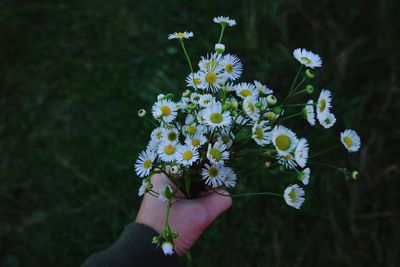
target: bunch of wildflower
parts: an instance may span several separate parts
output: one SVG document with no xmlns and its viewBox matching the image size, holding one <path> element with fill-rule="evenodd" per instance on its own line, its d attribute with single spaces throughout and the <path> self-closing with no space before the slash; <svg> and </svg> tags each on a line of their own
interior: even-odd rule
<svg viewBox="0 0 400 267">
<path fill-rule="evenodd" d="M 173 253 L 174 238 L 178 235 L 177 229 L 170 229 L 168 219 L 170 209 L 178 191 L 188 198 L 196 197 L 196 192 L 192 189 L 200 187 L 205 190 L 236 187 L 237 177 L 234 169 L 228 165 L 234 157 L 244 151 L 249 144 L 255 145 L 263 159 L 266 167 L 279 166 L 282 171 L 293 173 L 297 182 L 288 186 L 282 194 L 267 192 L 262 194 L 280 196 L 290 206 L 299 209 L 305 200 L 305 192 L 299 184 L 305 186 L 310 182 L 311 171 L 308 165 L 310 147 L 307 139 L 299 136 L 292 130 L 283 125 L 284 120 L 302 116 L 312 126 L 317 127 L 316 120 L 324 128 L 331 128 L 337 120 L 332 112 L 332 92 L 326 89 L 322 89 L 316 101 L 309 99 L 305 103 L 289 104 L 299 94 L 310 95 L 314 93 L 314 86 L 310 84 L 305 85 L 306 81 L 310 82 L 315 76 L 313 70 L 322 66 L 322 59 L 317 55 L 304 49 L 295 49 L 293 55 L 301 64 L 286 98 L 279 103 L 270 87 L 259 81 L 247 82 L 238 82 L 243 72 L 243 64 L 237 55 L 225 52 L 225 45 L 221 43 L 225 28 L 236 25 L 236 21 L 227 17 L 216 17 L 213 21 L 221 26 L 221 33 L 214 52 L 201 57 L 195 70 L 185 47 L 184 40 L 194 37 L 192 32 L 177 32 L 169 35 L 168 39 L 176 39 L 180 43 L 191 71 L 186 78 L 187 89 L 178 97 L 171 93 L 159 95 L 151 110 L 152 119 L 148 117 L 144 109 L 139 110 L 139 116 L 151 120 L 156 127 L 152 132 L 147 148 L 140 154 L 135 166 L 136 174 L 143 179 L 139 192 L 140 197 L 147 192 L 163 201 L 168 202 L 164 229 L 153 241 L 161 246 L 166 256 Z M 340 141 L 350 153 L 360 150 L 361 140 L 355 131 L 348 129 L 340 133 Z M 164 173 L 176 187 L 166 186 L 159 192 L 154 191 L 150 178 L 157 173 Z M 332 166 L 348 176 L 355 177 L 354 172 L 349 172 L 345 169 Z M 288 113 L 292 107 L 299 107 L 300 111 L 293 114 Z M 335 146 L 311 156 L 313 157 L 338 146 Z M 303 70 L 304 76 L 300 77 Z"/>
</svg>

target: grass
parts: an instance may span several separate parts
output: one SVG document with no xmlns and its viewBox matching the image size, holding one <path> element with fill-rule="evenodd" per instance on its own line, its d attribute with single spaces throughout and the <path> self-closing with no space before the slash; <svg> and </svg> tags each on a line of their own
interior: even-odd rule
<svg viewBox="0 0 400 267">
<path fill-rule="evenodd" d="M 348 182 L 338 173 L 313 167 L 313 178 L 307 190 L 307 200 L 303 209 L 299 211 L 286 207 L 280 198 L 260 197 L 234 199 L 233 207 L 213 224 L 191 250 L 193 261 L 186 261 L 188 266 L 396 266 L 400 263 L 399 181 L 400 174 L 398 158 L 400 131 L 397 122 L 400 109 L 398 32 L 400 23 L 396 14 L 400 4 L 395 0 L 370 1 L 357 0 L 344 4 L 337 1 L 210 1 L 100 1 L 15 1 L 5 0 L 0 3 L 0 141 L 0 266 L 78 266 L 88 255 L 109 245 L 115 240 L 125 225 L 134 218 L 140 202 L 136 195 L 140 180 L 135 177 L 132 166 L 139 151 L 144 147 L 151 125 L 137 118 L 137 109 L 150 107 L 158 93 L 171 91 L 182 92 L 188 68 L 177 44 L 167 41 L 166 34 L 179 30 L 192 30 L 196 37 L 187 44 L 193 61 L 210 50 L 218 37 L 218 28 L 210 22 L 215 15 L 229 15 L 239 21 L 236 28 L 227 30 L 224 40 L 228 50 L 241 56 L 245 67 L 244 80 L 262 80 L 277 92 L 278 98 L 285 94 L 297 67 L 290 53 L 296 47 L 306 47 L 320 54 L 324 60 L 324 66 L 315 83 L 318 89 L 325 87 L 333 89 L 335 112 L 340 120 L 331 132 L 313 131 L 301 125 L 291 124 L 300 135 L 312 134 L 316 142 L 311 143 L 311 150 L 325 149 L 341 128 L 350 127 L 359 130 L 364 146 L 359 155 L 342 158 L 345 153 L 325 155 L 324 162 L 333 160 L 343 167 L 359 169 L 360 180 Z M 285 178 L 266 176 L 263 169 L 253 163 L 241 176 L 236 192 L 280 190 L 291 181 Z"/>
</svg>

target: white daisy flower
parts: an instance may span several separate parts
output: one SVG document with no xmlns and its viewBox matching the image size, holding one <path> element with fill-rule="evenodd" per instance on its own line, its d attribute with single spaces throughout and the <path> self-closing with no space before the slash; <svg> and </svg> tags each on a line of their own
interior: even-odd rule
<svg viewBox="0 0 400 267">
<path fill-rule="evenodd" d="M 252 125 L 251 120 L 247 118 L 240 115 L 238 116 L 236 116 L 236 118 L 234 122 L 235 124 L 243 126 L 250 126 Z"/>
<path fill-rule="evenodd" d="M 318 100 L 316 109 L 317 111 L 317 117 L 320 121 L 325 117 L 328 112 L 329 114 L 329 110 L 332 106 L 331 101 L 332 103 L 332 95 L 330 91 L 328 90 L 323 89 L 320 94 Z"/>
<path fill-rule="evenodd" d="M 212 102 L 216 102 L 215 101 L 214 97 L 210 94 L 203 94 L 203 96 L 202 94 L 198 103 L 201 107 L 208 107 Z"/>
<path fill-rule="evenodd" d="M 282 155 L 286 155 L 290 153 L 294 148 L 297 144 L 298 140 L 294 132 L 284 126 L 278 125 L 273 128 L 273 129 L 271 133 L 272 138 L 272 142 L 277 150 L 278 153 Z"/>
<path fill-rule="evenodd" d="M 304 118 L 308 121 L 310 125 L 314 126 L 316 121 L 315 120 L 314 104 L 313 100 L 309 100 L 303 109 L 303 114 Z"/>
<path fill-rule="evenodd" d="M 303 171 L 299 172 L 298 177 L 298 178 L 304 185 L 308 185 L 310 177 L 310 169 L 308 168 L 304 169 Z"/>
<path fill-rule="evenodd" d="M 264 146 L 270 143 L 271 141 L 271 127 L 267 125 L 270 124 L 266 121 L 262 121 L 258 123 L 255 123 L 253 127 L 252 128 L 252 137 L 257 144 L 261 146 Z"/>
<path fill-rule="evenodd" d="M 200 133 L 200 134 L 205 133 L 207 129 L 206 126 L 200 124 L 192 123 L 193 124 L 185 125 L 183 126 L 182 130 L 184 135 L 192 135 Z"/>
<path fill-rule="evenodd" d="M 336 118 L 333 113 L 327 113 L 323 115 L 321 115 L 318 119 L 320 124 L 326 129 L 331 127 L 335 124 L 336 120 Z"/>
<path fill-rule="evenodd" d="M 228 167 L 224 167 L 222 171 L 222 178 L 223 182 L 226 187 L 235 187 L 236 185 L 237 176 L 235 172 L 234 172 L 232 168 Z"/>
<path fill-rule="evenodd" d="M 305 193 L 303 189 L 296 184 L 295 184 L 287 187 L 284 192 L 284 199 L 287 204 L 288 205 L 293 207 L 297 209 L 299 209 L 303 203 L 305 199 L 304 197 Z"/>
<path fill-rule="evenodd" d="M 188 39 L 194 36 L 193 32 L 188 32 L 184 31 L 186 32 L 175 32 L 171 34 L 168 35 L 168 40 L 177 39 L 181 40 L 184 39 Z"/>
<path fill-rule="evenodd" d="M 259 94 L 266 95 L 268 95 L 273 94 L 273 90 L 270 89 L 266 86 L 259 82 L 260 81 L 255 80 L 254 83 L 255 86 L 259 92 Z"/>
<path fill-rule="evenodd" d="M 158 146 L 160 142 L 160 141 L 157 140 L 152 138 L 151 140 L 150 138 L 150 140 L 146 147 L 146 150 L 150 151 L 154 151 L 154 152 L 158 150 Z"/>
<path fill-rule="evenodd" d="M 207 72 L 211 70 L 213 70 L 217 73 L 219 73 L 223 71 L 223 67 L 221 63 L 223 58 L 221 54 L 213 53 L 211 54 L 210 54 L 205 57 L 202 56 L 201 59 L 198 64 L 201 73 L 202 72 Z"/>
<path fill-rule="evenodd" d="M 207 159 L 212 163 L 223 165 L 224 161 L 229 159 L 229 153 L 225 144 L 220 139 L 213 145 L 209 144 L 208 146 L 207 155 Z"/>
<path fill-rule="evenodd" d="M 158 151 L 157 150 L 160 160 L 164 162 L 171 162 L 175 161 L 177 156 L 178 144 L 177 142 L 172 142 L 164 141 L 159 144 Z"/>
<path fill-rule="evenodd" d="M 146 191 L 147 187 L 146 180 L 142 180 L 142 185 L 140 187 L 138 191 L 138 195 L 139 197 L 143 196 Z"/>
<path fill-rule="evenodd" d="M 361 140 L 359 136 L 355 131 L 350 129 L 346 129 L 345 131 L 341 133 L 340 137 L 341 141 L 345 147 L 350 153 L 352 152 L 356 152 L 360 149 L 361 145 Z"/>
<path fill-rule="evenodd" d="M 221 26 L 225 27 L 227 26 L 231 26 L 231 27 L 236 25 L 236 21 L 233 19 L 228 18 L 230 17 L 217 16 L 219 17 L 216 17 L 212 20 L 216 23 L 221 24 Z"/>
<path fill-rule="evenodd" d="M 230 128 L 222 128 L 220 132 L 220 136 L 217 138 L 224 144 L 228 150 L 232 145 L 235 138 L 235 136 L 233 132 L 232 132 Z"/>
<path fill-rule="evenodd" d="M 202 114 L 201 114 L 204 120 L 204 123 L 209 126 L 213 129 L 217 127 L 226 127 L 230 126 L 231 122 L 231 116 L 230 116 L 228 111 L 222 112 L 222 104 L 219 102 L 213 102 L 206 108 Z"/>
<path fill-rule="evenodd" d="M 196 117 L 194 115 L 190 114 L 188 114 L 185 119 L 185 124 L 191 124 L 195 122 L 196 121 Z"/>
<path fill-rule="evenodd" d="M 142 178 L 148 176 L 152 168 L 153 164 L 154 161 L 156 157 L 156 153 L 152 151 L 150 151 L 146 150 L 148 151 L 143 151 L 140 153 L 138 158 L 135 164 L 135 170 L 137 175 Z"/>
<path fill-rule="evenodd" d="M 244 99 L 249 96 L 253 96 L 255 98 L 259 97 L 258 96 L 258 91 L 254 85 L 249 83 L 240 83 L 235 86 L 235 89 L 236 93 L 240 98 Z"/>
<path fill-rule="evenodd" d="M 163 242 L 161 246 L 163 251 L 166 256 L 169 255 L 175 254 L 174 253 L 173 248 L 173 244 L 169 242 L 165 241 L 167 242 Z"/>
<path fill-rule="evenodd" d="M 322 61 L 319 55 L 313 53 L 304 49 L 302 49 L 298 48 L 294 50 L 293 55 L 299 62 L 307 67 L 314 69 L 314 68 L 323 66 L 322 65 Z"/>
<path fill-rule="evenodd" d="M 228 79 L 233 80 L 239 79 L 242 73 L 243 67 L 242 63 L 241 63 L 239 58 L 235 55 L 228 54 L 223 57 L 223 59 L 221 63 L 222 64 L 225 75 Z"/>
<path fill-rule="evenodd" d="M 222 72 L 221 72 L 216 68 L 211 68 L 210 70 L 206 71 L 200 71 L 200 75 L 201 81 L 202 82 L 198 88 L 204 90 L 208 92 L 212 92 L 214 93 L 220 90 L 226 80 L 226 78 Z"/>
<path fill-rule="evenodd" d="M 152 110 L 153 117 L 159 120 L 166 122 L 164 123 L 169 123 L 173 121 L 177 115 L 177 109 L 175 103 L 169 100 L 165 99 L 158 101 L 153 105 Z"/>
<path fill-rule="evenodd" d="M 177 161 L 181 164 L 185 166 L 190 166 L 199 159 L 199 154 L 197 150 L 193 146 L 189 145 L 183 145 L 178 148 L 178 150 Z"/>
<path fill-rule="evenodd" d="M 230 82 L 229 82 L 225 84 L 225 89 L 226 87 L 227 92 L 232 92 L 236 91 L 236 85 L 234 83 Z"/>
<path fill-rule="evenodd" d="M 309 150 L 309 146 L 307 141 L 305 138 L 301 138 L 297 144 L 294 155 L 295 155 L 295 159 L 298 165 L 302 168 L 304 168 L 307 163 Z"/>
<path fill-rule="evenodd" d="M 158 195 L 159 200 L 164 201 L 168 201 L 168 200 L 172 194 L 173 191 L 170 185 L 166 184 L 164 185 L 163 185 L 160 192 L 159 193 L 159 197 Z"/>
<path fill-rule="evenodd" d="M 177 142 L 179 138 L 179 131 L 175 128 L 173 127 L 163 128 L 163 136 L 162 140 L 164 141 L 171 142 Z"/>
<path fill-rule="evenodd" d="M 214 188 L 219 186 L 223 185 L 223 179 L 222 175 L 223 175 L 222 171 L 223 167 L 215 164 L 211 165 L 205 164 L 203 169 L 202 170 L 202 179 L 205 180 L 205 183 L 210 186 Z"/>
<path fill-rule="evenodd" d="M 201 95 L 197 93 L 193 93 L 190 95 L 190 99 L 192 102 L 197 104 L 199 101 L 201 97 Z"/>
<path fill-rule="evenodd" d="M 282 155 L 278 155 L 278 161 L 281 165 L 285 167 L 285 169 L 294 169 L 296 167 L 296 163 L 294 154 L 292 153 L 287 153 L 289 154 Z"/>
<path fill-rule="evenodd" d="M 196 134 L 194 135 L 188 136 L 185 141 L 186 144 L 195 147 L 193 148 L 198 148 L 205 144 L 208 141 L 206 137 L 202 134 Z"/>
<path fill-rule="evenodd" d="M 258 119 L 260 115 L 260 109 L 256 107 L 256 101 L 254 97 L 253 96 L 249 96 L 245 98 L 243 102 L 243 110 L 246 114 L 248 116 L 253 120 L 258 120 Z"/>
<path fill-rule="evenodd" d="M 201 85 L 200 75 L 199 72 L 194 72 L 196 73 L 191 73 L 186 77 L 186 81 L 187 87 L 191 87 L 195 89 L 199 86 Z"/>
</svg>

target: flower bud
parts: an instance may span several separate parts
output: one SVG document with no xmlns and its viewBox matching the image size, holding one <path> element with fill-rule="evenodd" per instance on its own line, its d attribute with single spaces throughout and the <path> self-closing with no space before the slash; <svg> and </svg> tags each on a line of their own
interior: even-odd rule
<svg viewBox="0 0 400 267">
<path fill-rule="evenodd" d="M 146 110 L 142 109 L 141 108 L 138 112 L 138 116 L 140 117 L 144 117 L 146 114 Z"/>
<path fill-rule="evenodd" d="M 312 70 L 308 69 L 305 71 L 305 77 L 308 79 L 313 79 L 315 75 Z"/>
<path fill-rule="evenodd" d="M 297 177 L 299 181 L 301 181 L 306 177 L 306 173 L 305 173 L 301 171 L 301 172 L 298 173 Z"/>
<path fill-rule="evenodd" d="M 153 245 L 154 244 L 156 244 L 160 243 L 160 237 L 158 236 L 154 236 L 152 240 Z"/>
<path fill-rule="evenodd" d="M 270 106 L 274 106 L 277 102 L 277 100 L 275 96 L 273 95 L 268 95 L 267 98 L 267 102 Z"/>
<path fill-rule="evenodd" d="M 215 52 L 220 54 L 224 53 L 225 49 L 225 45 L 220 43 L 216 43 L 218 44 L 215 44 Z"/>
<path fill-rule="evenodd" d="M 184 97 L 189 97 L 191 93 L 192 92 L 188 89 L 186 90 L 182 93 L 183 98 Z"/>
<path fill-rule="evenodd" d="M 172 236 L 173 238 L 177 238 L 179 235 L 180 234 L 176 231 L 172 231 Z"/>
<path fill-rule="evenodd" d="M 313 86 L 309 84 L 309 86 L 308 84 L 305 88 L 305 92 L 308 94 L 312 94 L 314 91 L 314 87 Z"/>
<path fill-rule="evenodd" d="M 255 104 L 255 105 L 257 108 L 261 108 L 262 107 L 262 103 L 257 101 Z"/>
<path fill-rule="evenodd" d="M 175 165 L 176 166 L 172 166 L 170 169 L 170 173 L 173 174 L 177 174 L 179 171 L 179 167 Z"/>
<path fill-rule="evenodd" d="M 264 165 L 266 169 L 267 168 L 270 168 L 272 166 L 272 162 L 270 161 L 266 161 Z"/>
<path fill-rule="evenodd" d="M 358 171 L 352 171 L 351 176 L 354 180 L 358 179 L 359 175 Z"/>
<path fill-rule="evenodd" d="M 231 106 L 229 102 L 225 103 L 223 106 L 223 110 L 228 110 Z"/>
<path fill-rule="evenodd" d="M 196 109 L 197 105 L 196 103 L 190 103 L 188 106 L 189 109 Z"/>
<path fill-rule="evenodd" d="M 231 108 L 232 107 L 235 109 L 239 108 L 238 107 L 238 101 L 234 98 L 233 97 L 230 101 Z"/>
<path fill-rule="evenodd" d="M 270 122 L 271 123 L 273 123 L 277 120 L 278 116 L 276 113 L 270 111 L 268 112 L 264 115 Z"/>
<path fill-rule="evenodd" d="M 171 99 L 175 96 L 174 95 L 173 93 L 169 93 L 165 96 L 169 99 Z"/>
<path fill-rule="evenodd" d="M 165 98 L 166 96 L 163 94 L 159 94 L 157 97 L 158 102 L 159 101 Z"/>
<path fill-rule="evenodd" d="M 162 249 L 165 255 L 170 255 L 174 254 L 173 247 L 172 243 L 165 241 L 167 242 L 163 242 L 161 248 L 162 246 Z"/>
<path fill-rule="evenodd" d="M 282 108 L 278 107 L 276 107 L 272 109 L 273 112 L 278 115 L 281 114 L 282 110 Z"/>
</svg>

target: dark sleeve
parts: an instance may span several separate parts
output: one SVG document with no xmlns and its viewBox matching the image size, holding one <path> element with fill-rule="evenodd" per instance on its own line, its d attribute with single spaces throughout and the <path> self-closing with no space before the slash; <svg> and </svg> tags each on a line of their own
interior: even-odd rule
<svg viewBox="0 0 400 267">
<path fill-rule="evenodd" d="M 151 267 L 155 266 L 172 267 L 179 267 L 183 266 L 179 258 L 176 254 L 169 256 L 165 256 L 161 248 L 152 243 L 152 238 L 159 234 L 151 228 L 142 224 L 130 223 L 125 228 L 118 240 L 113 245 L 106 249 L 92 255 L 85 261 L 81 267 Z"/>
</svg>

